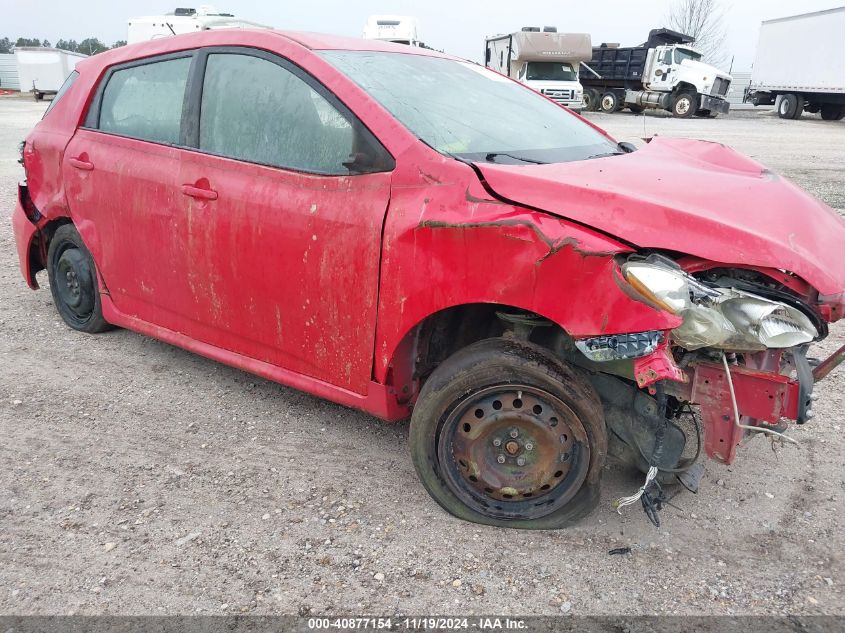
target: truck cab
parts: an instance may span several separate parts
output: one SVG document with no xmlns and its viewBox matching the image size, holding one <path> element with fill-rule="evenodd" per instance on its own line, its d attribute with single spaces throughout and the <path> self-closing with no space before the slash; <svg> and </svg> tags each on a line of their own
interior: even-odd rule
<svg viewBox="0 0 845 633">
<path fill-rule="evenodd" d="M 538 61 L 529 61 L 522 64 L 517 72 L 517 79 L 521 82 L 553 100 L 578 111 L 583 105 L 583 89 L 579 81 L 578 69 L 577 65 L 570 62 Z"/>
<path fill-rule="evenodd" d="M 647 65 L 648 72 L 644 83 L 647 89 L 664 92 L 680 90 L 685 86 L 701 95 L 709 95 L 724 99 L 730 86 L 731 76 L 702 61 L 702 54 L 689 46 L 673 45 L 655 47 L 650 53 Z"/>
</svg>

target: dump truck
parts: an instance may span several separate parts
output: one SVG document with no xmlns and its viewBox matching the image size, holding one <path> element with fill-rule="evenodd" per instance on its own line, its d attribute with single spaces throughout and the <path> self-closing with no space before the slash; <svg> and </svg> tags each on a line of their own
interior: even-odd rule
<svg viewBox="0 0 845 633">
<path fill-rule="evenodd" d="M 778 115 L 784 119 L 799 119 L 804 112 L 820 113 L 823 120 L 836 121 L 845 119 L 845 57 L 838 53 L 835 45 L 845 31 L 845 6 L 833 9 L 769 20 L 762 23 L 751 81 L 744 99 L 754 105 L 775 105 Z"/>
<path fill-rule="evenodd" d="M 485 42 L 485 66 L 519 81 L 555 101 L 572 109 L 579 110 L 583 107 L 583 89 L 579 80 L 579 65 L 592 57 L 591 36 L 586 33 L 558 33 L 556 27 L 524 27 L 521 31 L 487 38 Z"/>
<path fill-rule="evenodd" d="M 702 61 L 702 54 L 693 47 L 694 39 L 687 35 L 663 28 L 650 31 L 647 41 L 640 46 L 621 47 L 617 44 L 603 44 L 592 49 L 592 55 L 581 74 L 586 110 L 610 113 L 627 108 L 636 113 L 652 108 L 665 110 L 680 118 L 714 116 L 727 113 L 730 107 L 727 97 L 732 79 L 730 75 Z"/>
</svg>

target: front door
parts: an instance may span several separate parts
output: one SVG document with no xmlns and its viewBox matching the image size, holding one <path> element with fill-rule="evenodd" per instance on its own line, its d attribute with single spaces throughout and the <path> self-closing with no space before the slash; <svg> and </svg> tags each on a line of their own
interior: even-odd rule
<svg viewBox="0 0 845 633">
<path fill-rule="evenodd" d="M 189 289 L 180 306 L 194 338 L 364 394 L 371 378 L 377 302 L 382 226 L 389 201 L 392 158 L 341 103 L 301 70 L 278 57 L 248 48 L 200 51 L 198 84 L 202 89 L 193 91 L 199 106 L 192 141 L 198 151 L 184 151 L 179 175 L 183 220 L 177 237 L 187 260 L 183 273 Z"/>
</svg>

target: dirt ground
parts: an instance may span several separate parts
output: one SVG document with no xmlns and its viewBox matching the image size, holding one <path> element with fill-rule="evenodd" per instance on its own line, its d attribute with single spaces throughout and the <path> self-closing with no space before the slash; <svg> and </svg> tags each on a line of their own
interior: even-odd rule
<svg viewBox="0 0 845 633">
<path fill-rule="evenodd" d="M 46 106 L 17 98 L 0 98 L 0 381 L 0 614 L 332 613 L 337 614 L 845 614 L 845 533 L 841 511 L 845 501 L 844 370 L 820 385 L 816 420 L 790 432 L 802 445 L 776 449 L 760 436 L 743 446 L 733 467 L 709 463 L 699 495 L 680 494 L 663 514 L 663 528 L 654 529 L 637 506 L 617 515 L 610 501 L 638 489 L 642 477 L 612 464 L 606 468 L 602 506 L 576 528 L 548 533 L 495 529 L 462 522 L 443 513 L 418 484 L 407 449 L 407 422 L 391 427 L 365 415 L 263 380 L 131 332 L 119 330 L 94 337 L 72 332 L 60 322 L 47 289 L 32 293 L 21 279 L 9 221 L 20 176 L 16 147 Z M 845 123 L 828 123 L 807 115 L 801 121 L 782 121 L 767 113 L 751 112 L 713 120 L 682 121 L 656 116 L 588 115 L 623 141 L 657 133 L 712 139 L 730 144 L 797 182 L 840 211 L 845 210 Z M 831 351 L 845 342 L 845 327 L 839 325 L 815 355 Z M 632 547 L 628 555 L 608 555 L 611 548 Z"/>
</svg>

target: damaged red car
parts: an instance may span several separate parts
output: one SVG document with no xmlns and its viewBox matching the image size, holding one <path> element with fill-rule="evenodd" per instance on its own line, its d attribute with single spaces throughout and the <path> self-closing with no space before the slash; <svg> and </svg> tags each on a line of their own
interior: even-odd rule
<svg viewBox="0 0 845 633">
<path fill-rule="evenodd" d="M 412 460 L 426 489 L 443 508 L 462 519 L 501 526 L 556 529 L 582 517 L 598 503 L 602 466 L 609 454 L 636 467 L 658 482 L 679 479 L 694 488 L 700 454 L 730 464 L 747 433 L 777 433 L 813 418 L 814 385 L 844 359 L 843 349 L 821 362 L 807 358 L 808 345 L 824 338 L 845 309 L 845 222 L 830 208 L 754 161 L 720 144 L 658 137 L 638 150 L 520 84 L 476 65 L 432 51 L 316 34 L 223 30 L 167 38 L 108 51 L 81 61 L 21 149 L 26 176 L 13 217 L 21 270 L 30 287 L 37 288 L 36 272 L 46 270 L 57 311 L 72 329 L 93 334 L 115 326 L 133 330 L 390 421 L 410 418 Z"/>
</svg>

